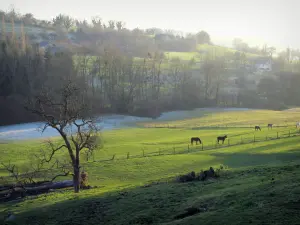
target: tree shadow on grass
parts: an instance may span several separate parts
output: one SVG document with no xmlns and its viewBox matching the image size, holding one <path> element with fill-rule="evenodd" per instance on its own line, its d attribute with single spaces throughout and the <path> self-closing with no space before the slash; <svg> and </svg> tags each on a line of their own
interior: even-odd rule
<svg viewBox="0 0 300 225">
<path fill-rule="evenodd" d="M 258 153 L 257 151 L 254 153 L 249 152 L 237 153 L 222 153 L 214 152 L 216 153 L 211 153 L 211 155 L 217 157 L 219 162 L 220 161 L 224 163 L 223 164 L 230 167 L 231 168 L 246 167 L 250 166 L 267 165 L 273 165 L 285 163 L 289 162 L 298 161 L 300 160 L 300 151 L 299 149 L 289 148 L 291 149 L 284 151 L 286 152 L 278 153 Z"/>
<path fill-rule="evenodd" d="M 263 168 L 259 171 L 262 175 L 271 178 L 264 181 L 257 179 L 257 171 L 254 171 L 243 177 L 243 172 L 230 172 L 229 177 L 225 176 L 217 182 L 194 182 L 182 184 L 174 183 L 156 185 L 148 188 L 135 188 L 121 192 L 116 192 L 103 195 L 84 196 L 84 192 L 70 200 L 42 208 L 33 209 L 18 215 L 19 220 L 17 224 L 25 224 L 63 225 L 72 224 L 76 225 L 101 224 L 158 224 L 168 222 L 174 225 L 176 215 L 180 214 L 187 208 L 191 207 L 204 208 L 208 210 L 203 211 L 195 216 L 188 217 L 193 221 L 182 220 L 180 224 L 199 224 L 199 218 L 202 224 L 235 224 L 244 224 L 245 218 L 253 220 L 254 224 L 274 224 L 274 220 L 279 224 L 296 224 L 291 222 L 297 218 L 297 209 L 300 205 L 299 201 L 294 201 L 299 192 L 299 185 L 293 185 L 300 182 L 299 175 L 299 166 L 287 166 L 289 170 L 285 170 L 281 167 Z M 270 179 L 280 171 L 282 172 L 281 177 L 274 180 Z M 288 207 L 284 206 L 283 203 L 289 203 Z"/>
</svg>

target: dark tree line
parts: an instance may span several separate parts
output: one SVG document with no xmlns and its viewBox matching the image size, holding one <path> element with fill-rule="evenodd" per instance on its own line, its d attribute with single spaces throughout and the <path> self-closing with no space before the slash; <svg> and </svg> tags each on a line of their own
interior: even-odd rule
<svg viewBox="0 0 300 225">
<path fill-rule="evenodd" d="M 51 54 L 48 52 L 41 52 L 37 46 L 27 45 L 21 48 L 22 43 L 12 39 L 7 39 L 0 42 L 0 124 L 5 124 L 18 123 L 37 120 L 37 117 L 24 110 L 24 103 L 38 92 L 45 82 L 55 76 L 64 77 L 71 73 L 82 80 L 82 85 L 87 85 L 87 94 L 89 101 L 95 102 L 93 109 L 95 114 L 99 114 L 103 112 L 107 112 L 127 114 L 134 114 L 154 117 L 159 115 L 161 111 L 171 109 L 186 107 L 200 106 L 195 99 L 201 98 L 201 81 L 194 82 L 191 69 L 192 63 L 188 64 L 179 60 L 174 60 L 167 64 L 163 54 L 156 52 L 140 61 L 134 60 L 134 58 L 112 48 L 94 56 L 79 55 L 75 56 L 70 53 Z M 53 82 L 52 84 L 53 90 L 59 83 L 56 78 L 57 83 Z"/>
</svg>

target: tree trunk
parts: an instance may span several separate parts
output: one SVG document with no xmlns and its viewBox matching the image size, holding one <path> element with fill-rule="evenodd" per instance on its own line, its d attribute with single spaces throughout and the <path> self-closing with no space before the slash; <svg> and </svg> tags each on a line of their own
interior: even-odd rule
<svg viewBox="0 0 300 225">
<path fill-rule="evenodd" d="M 215 102 L 216 100 L 216 104 L 218 107 L 219 99 L 219 83 L 217 83 L 216 91 Z"/>
<path fill-rule="evenodd" d="M 75 165 L 74 168 L 73 183 L 74 187 L 74 191 L 75 193 L 79 193 L 80 187 L 80 172 L 79 165 Z"/>
</svg>

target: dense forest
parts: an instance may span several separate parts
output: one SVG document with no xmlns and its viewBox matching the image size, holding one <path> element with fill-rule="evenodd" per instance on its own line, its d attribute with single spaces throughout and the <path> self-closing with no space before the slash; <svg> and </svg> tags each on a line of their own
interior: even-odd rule
<svg viewBox="0 0 300 225">
<path fill-rule="evenodd" d="M 297 87 L 300 83 L 300 64 L 291 59 L 291 54 L 297 55 L 297 51 L 288 50 L 273 57 L 276 48 L 272 47 L 250 47 L 240 39 L 234 39 L 233 44 L 236 51 L 229 51 L 219 55 L 207 52 L 198 63 L 194 58 L 184 60 L 179 57 L 168 58 L 166 52 L 191 52 L 196 51 L 199 44 L 213 45 L 208 33 L 204 31 L 184 36 L 177 32 L 153 28 L 142 30 L 138 28 L 131 30 L 125 28 L 125 23 L 112 21 L 105 23 L 98 17 L 94 17 L 90 24 L 86 21 L 78 21 L 63 15 L 59 15 L 51 21 L 40 21 L 34 18 L 32 14 L 20 15 L 13 11 L 8 13 L 0 12 L 2 19 L 0 50 L 0 125 L 28 122 L 38 119 L 25 109 L 27 102 L 38 93 L 47 89 L 49 93 L 54 91 L 57 86 L 61 85 L 61 80 L 70 79 L 78 81 L 84 88 L 86 97 L 93 106 L 93 115 L 108 113 L 128 114 L 155 118 L 164 111 L 216 106 L 226 106 L 280 109 L 299 105 L 297 97 L 300 93 Z M 74 34 L 78 39 L 89 40 L 88 44 L 53 54 L 50 50 L 41 50 L 24 31 L 17 35 L 12 29 L 12 35 L 8 36 L 4 26 L 9 22 L 13 27 L 15 23 L 51 29 L 61 38 L 67 34 Z M 256 54 L 272 60 L 273 64 L 272 71 L 265 72 L 261 75 L 256 75 L 249 66 L 251 60 L 247 53 Z M 235 77 L 234 83 L 230 83 L 231 77 Z"/>
</svg>

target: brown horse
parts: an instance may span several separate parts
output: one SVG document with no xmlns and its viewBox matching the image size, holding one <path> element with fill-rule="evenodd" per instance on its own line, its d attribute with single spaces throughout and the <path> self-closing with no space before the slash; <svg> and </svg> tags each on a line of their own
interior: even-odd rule
<svg viewBox="0 0 300 225">
<path fill-rule="evenodd" d="M 191 141 L 192 146 L 194 141 L 195 141 L 197 145 L 198 141 L 201 145 L 202 143 L 199 137 L 193 137 L 192 136 Z"/>
<path fill-rule="evenodd" d="M 217 137 L 218 145 L 220 140 L 221 142 L 222 140 L 222 144 L 224 144 L 224 142 L 227 137 L 227 135 L 223 136 L 221 136 Z"/>
<path fill-rule="evenodd" d="M 260 130 L 261 132 L 261 130 L 260 126 L 255 126 L 255 131 L 258 130 Z"/>
</svg>

